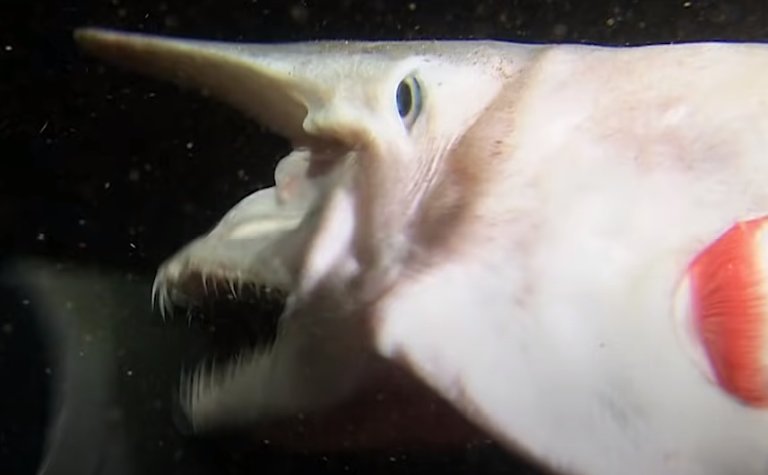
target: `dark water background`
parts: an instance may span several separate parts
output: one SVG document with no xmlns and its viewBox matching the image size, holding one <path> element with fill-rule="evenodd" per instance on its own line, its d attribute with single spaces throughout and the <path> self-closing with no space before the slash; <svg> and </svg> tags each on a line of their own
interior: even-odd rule
<svg viewBox="0 0 768 475">
<path fill-rule="evenodd" d="M 632 44 L 702 40 L 764 40 L 768 35 L 768 1 L 633 0 L 629 1 L 479 0 L 429 1 L 127 0 L 0 0 L 0 474 L 34 474 L 47 451 L 46 474 L 402 473 L 508 474 L 537 472 L 489 444 L 428 453 L 397 451 L 335 455 L 280 454 L 263 448 L 246 451 L 192 441 L 177 434 L 168 404 L 181 357 L 201 339 L 179 327 L 163 326 L 147 307 L 149 286 L 156 266 L 181 244 L 204 231 L 239 198 L 270 182 L 275 161 L 288 150 L 287 145 L 222 105 L 161 82 L 132 75 L 78 54 L 70 37 L 73 27 L 91 25 L 212 39 L 264 41 L 326 39 L 494 38 L 522 41 L 555 41 Z M 54 428 L 50 447 L 44 446 L 46 429 Z"/>
</svg>

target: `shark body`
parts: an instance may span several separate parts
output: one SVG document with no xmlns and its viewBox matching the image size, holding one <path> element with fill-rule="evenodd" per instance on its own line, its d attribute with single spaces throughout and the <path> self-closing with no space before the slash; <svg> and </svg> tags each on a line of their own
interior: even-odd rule
<svg viewBox="0 0 768 475">
<path fill-rule="evenodd" d="M 210 92 L 291 141 L 295 148 L 275 169 L 275 185 L 244 198 L 207 234 L 183 247 L 159 268 L 152 298 L 163 309 L 204 299 L 207 282 L 261 286 L 286 296 L 275 343 L 267 348 L 244 348 L 240 356 L 214 368 L 203 366 L 185 379 L 180 390 L 187 416 L 197 431 L 324 409 L 353 395 L 373 363 L 383 360 L 407 370 L 510 450 L 521 451 L 556 472 L 590 475 L 658 473 L 671 475 L 760 474 L 768 473 L 768 413 L 764 408 L 765 327 L 762 217 L 768 214 L 768 45 L 705 43 L 618 48 L 583 45 L 528 45 L 488 41 L 389 42 L 324 42 L 281 44 L 222 43 L 85 29 L 76 34 L 84 49 L 132 68 Z M 725 255 L 713 244 L 738 229 L 749 231 L 736 252 Z M 700 257 L 715 256 L 703 273 L 690 273 Z M 724 271 L 746 268 L 737 288 Z"/>
</svg>

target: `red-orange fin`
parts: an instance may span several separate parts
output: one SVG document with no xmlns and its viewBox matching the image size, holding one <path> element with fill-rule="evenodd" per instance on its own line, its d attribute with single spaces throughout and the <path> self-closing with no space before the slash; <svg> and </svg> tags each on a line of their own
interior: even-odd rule
<svg viewBox="0 0 768 475">
<path fill-rule="evenodd" d="M 685 325 L 701 355 L 698 361 L 708 366 L 704 370 L 721 388 L 743 403 L 751 406 L 768 407 L 768 383 L 766 364 L 768 360 L 768 265 L 768 216 L 735 224 L 697 255 L 688 268 L 683 288 L 686 300 Z"/>
</svg>

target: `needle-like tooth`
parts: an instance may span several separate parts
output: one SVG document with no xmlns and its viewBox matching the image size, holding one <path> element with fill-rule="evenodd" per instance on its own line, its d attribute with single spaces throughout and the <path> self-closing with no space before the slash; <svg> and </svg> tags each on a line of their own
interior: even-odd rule
<svg viewBox="0 0 768 475">
<path fill-rule="evenodd" d="M 192 384 L 193 396 L 191 403 L 192 406 L 202 397 L 201 390 L 201 382 L 205 366 L 205 360 L 203 360 L 197 367 L 194 375 Z"/>
<path fill-rule="evenodd" d="M 166 316 L 165 293 L 165 289 L 158 287 L 157 302 L 157 307 L 161 315 L 163 321 L 166 322 Z"/>
<path fill-rule="evenodd" d="M 173 304 L 169 295 L 167 288 L 163 288 L 162 297 L 163 306 L 169 318 L 173 318 Z"/>
<path fill-rule="evenodd" d="M 156 305 L 158 289 L 159 284 L 158 279 L 158 275 L 156 275 L 153 281 L 152 289 L 151 294 L 151 309 L 154 310 Z"/>
<path fill-rule="evenodd" d="M 166 316 L 165 295 L 164 289 L 160 289 L 158 294 L 158 308 L 164 321 L 166 320 Z"/>
<path fill-rule="evenodd" d="M 234 281 L 232 280 L 228 280 L 230 292 L 236 301 L 238 299 L 238 295 L 235 288 Z"/>
<path fill-rule="evenodd" d="M 202 279 L 203 291 L 206 296 L 208 293 L 208 275 L 203 272 L 201 277 Z"/>
</svg>

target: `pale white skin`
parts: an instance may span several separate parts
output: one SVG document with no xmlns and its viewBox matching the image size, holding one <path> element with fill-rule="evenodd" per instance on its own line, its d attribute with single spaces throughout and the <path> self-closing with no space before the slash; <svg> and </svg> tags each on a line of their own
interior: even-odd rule
<svg viewBox="0 0 768 475">
<path fill-rule="evenodd" d="M 186 281 L 199 272 L 212 279 L 264 284 L 290 293 L 274 348 L 246 353 L 229 367 L 197 371 L 181 386 L 188 416 L 199 431 L 240 421 L 256 421 L 331 406 L 355 392 L 371 358 L 384 357 L 407 368 L 510 449 L 519 450 L 558 472 L 591 475 L 638 474 L 768 474 L 768 412 L 743 405 L 712 382 L 709 368 L 687 326 L 686 293 L 681 284 L 691 258 L 736 221 L 768 213 L 768 45 L 709 44 L 616 48 L 519 45 L 493 42 L 329 43 L 282 45 L 242 45 L 169 40 L 86 29 L 78 35 L 85 48 L 136 69 L 200 87 L 242 109 L 293 142 L 297 149 L 278 166 L 275 188 L 259 191 L 234 208 L 211 233 L 188 245 L 159 269 L 154 292 L 160 306 L 197 299 Z M 394 90 L 405 77 L 415 77 L 423 94 L 421 107 L 413 117 L 399 117 Z"/>
</svg>

